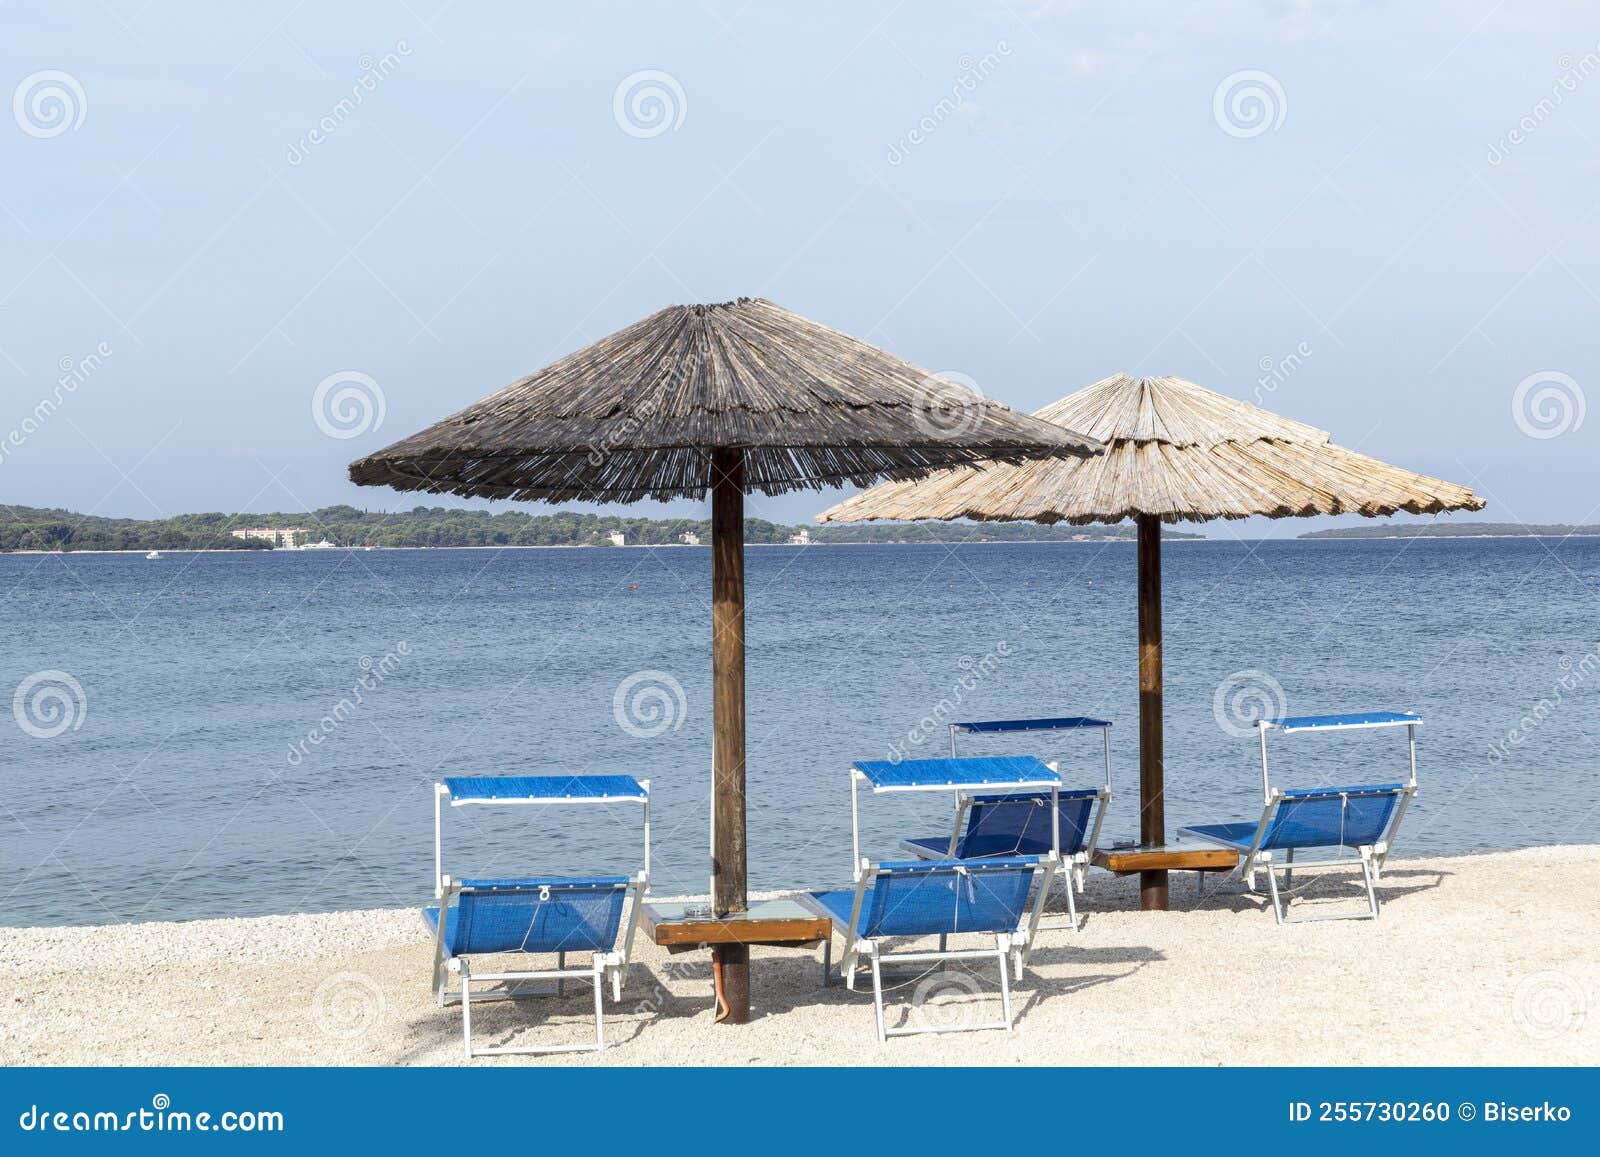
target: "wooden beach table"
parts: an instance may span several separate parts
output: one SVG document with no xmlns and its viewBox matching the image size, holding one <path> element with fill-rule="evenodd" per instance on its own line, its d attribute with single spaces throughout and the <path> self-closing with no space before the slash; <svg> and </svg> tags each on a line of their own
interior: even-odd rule
<svg viewBox="0 0 1600 1157">
<path fill-rule="evenodd" d="M 807 909 L 794 899 L 778 898 L 750 901 L 747 911 L 720 917 L 708 914 L 689 915 L 690 908 L 703 910 L 708 906 L 672 902 L 644 901 L 640 913 L 642 929 L 656 944 L 676 953 L 726 945 L 755 945 L 800 948 L 814 947 L 830 939 L 832 934 L 831 921 Z"/>
<path fill-rule="evenodd" d="M 1238 851 L 1214 845 L 1196 842 L 1170 842 L 1165 844 L 1145 846 L 1115 846 L 1098 848 L 1093 854 L 1092 863 L 1119 876 L 1154 871 L 1186 870 L 1200 872 L 1226 872 L 1238 867 L 1239 857 Z"/>
<path fill-rule="evenodd" d="M 750 902 L 746 911 L 718 917 L 712 914 L 707 903 L 645 901 L 640 908 L 640 923 L 646 935 L 673 955 L 710 947 L 713 959 L 713 986 L 718 1013 L 713 1023 L 728 1020 L 738 1012 L 741 1024 L 747 1011 L 735 1008 L 726 993 L 724 972 L 734 952 L 748 962 L 749 948 L 754 945 L 809 949 L 832 939 L 832 921 L 811 911 L 792 898 L 777 898 Z"/>
</svg>

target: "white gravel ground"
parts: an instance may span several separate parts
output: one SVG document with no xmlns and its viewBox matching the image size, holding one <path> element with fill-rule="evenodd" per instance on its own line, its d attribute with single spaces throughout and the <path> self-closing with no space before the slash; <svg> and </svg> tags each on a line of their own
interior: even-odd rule
<svg viewBox="0 0 1600 1157">
<path fill-rule="evenodd" d="M 815 953 L 756 949 L 754 963 L 755 1019 L 748 1027 L 711 1026 L 708 954 L 669 955 L 640 938 L 622 1002 L 607 1007 L 611 1047 L 604 1054 L 479 1059 L 476 1064 L 1335 1064 L 1600 1064 L 1600 847 L 1564 847 L 1390 864 L 1381 919 L 1278 927 L 1254 897 L 1195 900 L 1191 875 L 1174 875 L 1174 912 L 1139 914 L 1133 882 L 1092 874 L 1082 932 L 1044 932 L 1030 971 L 1016 988 L 1016 1031 L 875 1040 L 870 993 L 821 988 Z M 169 924 L 0 929 L 0 1057 L 4 1064 L 462 1064 L 459 1009 L 437 1009 L 427 988 L 432 946 L 415 911 L 382 910 Z M 574 984 L 566 997 L 475 1008 L 476 1039 L 485 1046 L 585 1040 L 590 996 Z M 925 983 L 922 1007 L 912 1007 L 919 982 L 903 983 L 890 994 L 889 1023 L 992 1018 L 999 1012 L 996 978 L 986 969 L 966 986 L 936 974 Z M 1312 904 L 1355 903 L 1356 893 L 1331 884 Z"/>
</svg>

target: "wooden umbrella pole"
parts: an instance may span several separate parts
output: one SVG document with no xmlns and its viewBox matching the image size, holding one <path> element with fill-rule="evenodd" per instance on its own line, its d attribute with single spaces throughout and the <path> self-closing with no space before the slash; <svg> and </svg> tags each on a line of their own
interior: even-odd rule
<svg viewBox="0 0 1600 1157">
<path fill-rule="evenodd" d="M 1144 514 L 1137 516 L 1137 547 L 1139 666 L 1140 844 L 1148 848 L 1165 843 L 1161 594 L 1161 521 L 1156 515 Z M 1164 911 L 1168 909 L 1168 874 L 1166 870 L 1140 872 L 1141 910 Z"/>
<path fill-rule="evenodd" d="M 712 845 L 713 907 L 718 916 L 747 911 L 746 811 L 745 806 L 745 666 L 744 619 L 745 581 L 743 532 L 744 458 L 740 450 L 715 450 L 712 459 L 712 571 L 713 751 Z M 721 1022 L 740 1024 L 748 1022 L 750 1001 L 748 945 L 723 945 L 715 949 L 727 1011 Z"/>
</svg>

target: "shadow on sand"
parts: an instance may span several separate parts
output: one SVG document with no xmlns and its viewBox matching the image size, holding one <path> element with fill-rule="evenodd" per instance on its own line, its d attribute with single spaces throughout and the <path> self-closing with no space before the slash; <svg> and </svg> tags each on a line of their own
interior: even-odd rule
<svg viewBox="0 0 1600 1157">
<path fill-rule="evenodd" d="M 607 1047 L 627 1045 L 667 1022 L 689 1018 L 712 1019 L 712 975 L 708 956 L 692 952 L 656 965 L 632 964 L 620 1002 L 605 1001 Z M 1045 932 L 1022 979 L 1011 984 L 1016 1027 L 1024 1028 L 1029 1012 L 1048 1001 L 1125 979 L 1167 956 L 1159 950 L 1131 945 L 1088 947 L 1072 932 Z M 946 1026 L 999 1018 L 998 978 L 994 964 L 953 961 L 884 978 L 885 1016 L 890 1027 Z M 839 984 L 824 988 L 819 951 L 765 955 L 758 960 L 752 1016 L 759 1020 L 809 1008 L 845 1009 L 840 1031 L 873 1032 L 871 984 L 864 974 L 853 991 Z M 569 982 L 564 996 L 546 995 L 513 1001 L 473 1002 L 474 1040 L 476 1047 L 505 1047 L 587 1041 L 593 1032 L 592 991 L 586 983 Z M 1367 898 L 1358 872 L 1308 875 L 1296 880 L 1289 894 L 1296 915 L 1364 910 Z M 1265 892 L 1217 891 L 1214 879 L 1202 897 L 1186 873 L 1173 873 L 1172 906 L 1175 911 L 1219 910 L 1271 921 L 1271 904 Z M 401 1063 L 425 1061 L 437 1048 L 461 1048 L 460 1008 L 439 1009 L 432 1006 L 409 1022 L 420 1041 L 399 1059 Z M 1100 914 L 1137 911 L 1137 881 L 1096 876 L 1077 901 L 1080 929 L 1090 929 Z M 1412 868 L 1397 864 L 1385 871 L 1376 888 L 1383 907 L 1404 906 L 1416 895 L 1441 887 L 1449 870 Z M 1065 915 L 1065 897 L 1058 892 L 1045 907 L 1051 917 Z"/>
</svg>

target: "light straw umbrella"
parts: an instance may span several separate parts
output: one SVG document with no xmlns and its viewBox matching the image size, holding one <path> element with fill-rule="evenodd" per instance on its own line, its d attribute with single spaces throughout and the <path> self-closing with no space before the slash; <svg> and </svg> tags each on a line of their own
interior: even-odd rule
<svg viewBox="0 0 1600 1157">
<path fill-rule="evenodd" d="M 525 378 L 420 432 L 350 465 L 349 476 L 356 484 L 477 497 L 551 501 L 634 502 L 643 499 L 712 498 L 712 644 L 713 694 L 712 896 L 718 916 L 746 910 L 743 494 L 905 479 L 955 465 L 1096 453 L 1100 444 L 977 395 L 853 338 L 756 298 L 721 304 L 668 307 Z M 729 1022 L 748 1019 L 748 946 L 718 950 Z"/>
<path fill-rule="evenodd" d="M 1083 524 L 1134 519 L 1137 528 L 1140 796 L 1140 842 L 1146 846 L 1164 843 L 1160 524 L 1264 516 L 1272 518 L 1334 514 L 1386 516 L 1402 510 L 1417 514 L 1481 509 L 1485 503 L 1464 487 L 1400 469 L 1331 443 L 1329 433 L 1175 378 L 1135 378 L 1120 374 L 1096 383 L 1036 412 L 1036 416 L 1102 440 L 1110 446 L 1104 455 L 1081 460 L 1041 461 L 980 471 L 964 468 L 942 471 L 920 481 L 885 483 L 823 512 L 819 521 L 964 519 Z M 1158 910 L 1167 908 L 1167 872 L 1141 872 L 1141 907 Z"/>
</svg>

